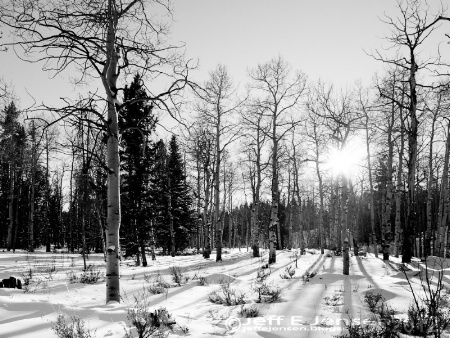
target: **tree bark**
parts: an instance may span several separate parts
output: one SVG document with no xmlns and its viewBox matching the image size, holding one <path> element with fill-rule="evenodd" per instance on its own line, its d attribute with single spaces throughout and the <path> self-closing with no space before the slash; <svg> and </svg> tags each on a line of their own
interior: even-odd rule
<svg viewBox="0 0 450 338">
<path fill-rule="evenodd" d="M 417 155 L 418 122 L 416 113 L 417 107 L 416 78 L 416 64 L 414 50 L 411 48 L 410 55 L 410 74 L 409 78 L 410 98 L 409 112 L 410 128 L 408 131 L 408 175 L 407 187 L 408 192 L 407 197 L 407 221 L 404 228 L 403 237 L 402 263 L 410 263 L 412 256 L 412 250 L 416 220 L 415 199 L 415 179 Z"/>
<path fill-rule="evenodd" d="M 31 133 L 32 143 L 31 156 L 32 154 L 31 163 L 31 179 L 30 196 L 29 207 L 30 213 L 29 211 L 28 234 L 28 252 L 34 252 L 34 224 L 35 204 L 35 200 L 36 168 L 37 164 L 36 157 L 37 159 L 36 138 L 36 130 L 34 121 L 33 119 L 31 126 Z"/>
<path fill-rule="evenodd" d="M 374 193 L 372 173 L 371 160 L 371 156 L 369 140 L 368 120 L 369 118 L 367 113 L 365 117 L 366 119 L 365 127 L 366 139 L 366 148 L 367 156 L 368 170 L 369 180 L 370 192 L 371 224 L 371 232 L 370 241 L 372 245 L 375 256 L 378 257 L 378 250 L 375 229 L 375 204 Z"/>
<path fill-rule="evenodd" d="M 401 207 L 403 188 L 402 179 L 403 165 L 404 143 L 404 122 L 403 118 L 402 109 L 400 111 L 400 120 L 401 124 L 400 131 L 400 145 L 398 165 L 396 195 L 396 207 L 395 230 L 395 244 L 394 242 L 396 252 L 395 256 L 398 257 L 400 252 L 402 251 L 403 241 L 403 229 L 401 221 Z"/>
<path fill-rule="evenodd" d="M 107 165 L 108 169 L 107 182 L 107 210 L 106 233 L 106 244 L 107 248 L 106 259 L 106 303 L 113 301 L 120 302 L 120 276 L 119 261 L 120 257 L 119 234 L 121 219 L 120 194 L 120 170 L 119 147 L 119 139 L 118 116 L 116 108 L 117 92 L 117 86 L 119 50 L 115 48 L 117 25 L 117 20 L 116 5 L 113 0 L 108 0 L 108 22 L 106 44 L 106 63 L 102 75 L 102 79 L 107 96 L 108 124 L 107 153 Z"/>
<path fill-rule="evenodd" d="M 319 242 L 321 250 L 321 254 L 324 254 L 323 226 L 324 208 L 324 195 L 322 177 L 319 164 L 320 163 L 319 142 L 317 131 L 317 126 L 318 125 L 314 124 L 313 129 L 314 133 L 315 149 L 315 163 L 316 173 L 318 181 L 319 187 Z"/>
<path fill-rule="evenodd" d="M 341 225 L 343 249 L 343 274 L 348 276 L 349 272 L 349 244 L 348 221 L 348 194 L 347 179 L 345 175 L 342 175 L 342 179 L 341 210 Z"/>
<path fill-rule="evenodd" d="M 426 257 L 431 254 L 431 248 L 432 226 L 432 206 L 433 196 L 432 192 L 433 182 L 433 148 L 435 129 L 435 124 L 437 117 L 437 110 L 433 115 L 433 116 L 430 134 L 429 159 L 428 164 L 428 170 L 427 193 L 427 204 L 426 208 L 427 220 L 427 227 L 425 236 L 424 251 L 424 256 Z"/>
<path fill-rule="evenodd" d="M 390 245 L 391 235 L 391 224 L 392 196 L 393 196 L 392 192 L 393 188 L 392 180 L 393 170 L 393 152 L 392 129 L 394 124 L 395 114 L 395 103 L 392 101 L 390 122 L 388 128 L 387 135 L 388 153 L 387 162 L 386 185 L 385 202 L 384 219 L 385 221 L 384 226 L 383 249 L 383 260 L 389 260 Z"/>
<path fill-rule="evenodd" d="M 439 256 L 445 258 L 447 249 L 446 246 L 448 235 L 447 237 L 448 227 L 448 211 L 449 203 L 448 199 L 449 195 L 448 176 L 449 164 L 450 140 L 450 121 L 447 127 L 447 137 L 445 151 L 444 164 L 443 168 L 441 188 L 439 208 L 439 215 L 438 219 L 440 228 L 438 239 L 436 246 L 439 251 Z"/>
<path fill-rule="evenodd" d="M 277 159 L 278 153 L 278 142 L 276 132 L 276 111 L 273 116 L 272 137 L 273 144 L 272 155 L 272 198 L 271 213 L 269 227 L 269 257 L 268 264 L 276 263 L 276 248 L 277 244 L 276 231 L 278 223 L 278 163 Z"/>
<path fill-rule="evenodd" d="M 205 182 L 205 201 L 203 211 L 203 218 L 205 233 L 204 248 L 203 255 L 205 259 L 210 258 L 211 250 L 211 242 L 210 225 L 208 213 L 209 209 L 210 193 L 211 188 L 210 187 L 210 179 L 209 160 L 204 162 Z"/>
</svg>

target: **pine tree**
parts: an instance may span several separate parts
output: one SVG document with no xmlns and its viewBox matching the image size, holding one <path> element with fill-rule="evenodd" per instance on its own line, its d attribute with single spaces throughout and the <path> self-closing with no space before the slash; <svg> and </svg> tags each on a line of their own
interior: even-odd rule
<svg viewBox="0 0 450 338">
<path fill-rule="evenodd" d="M 195 215 L 193 207 L 193 200 L 190 193 L 190 189 L 187 183 L 184 163 L 182 157 L 176 137 L 172 136 L 169 145 L 169 150 L 170 152 L 168 160 L 169 177 L 170 179 L 171 207 L 170 211 L 172 215 L 175 240 L 175 246 L 177 250 L 181 250 L 188 246 L 189 242 L 189 235 L 192 229 L 195 225 Z"/>
<path fill-rule="evenodd" d="M 122 149 L 120 154 L 121 162 L 121 167 L 123 172 L 121 185 L 122 191 L 121 195 L 122 213 L 122 233 L 127 247 L 127 251 L 132 254 L 137 254 L 137 264 L 140 264 L 139 251 L 142 256 L 143 266 L 147 265 L 145 254 L 145 244 L 148 239 L 149 227 L 149 221 L 148 194 L 147 190 L 149 178 L 149 165 L 151 154 L 149 138 L 151 132 L 155 129 L 156 120 L 152 113 L 152 109 L 142 101 L 137 100 L 149 98 L 143 87 L 140 76 L 136 74 L 130 86 L 125 87 L 124 92 L 124 101 L 129 102 L 135 100 L 137 101 L 124 107 L 121 111 L 119 119 L 119 128 L 122 132 Z"/>
<path fill-rule="evenodd" d="M 151 200 L 151 207 L 155 227 L 156 241 L 159 246 L 163 247 L 164 253 L 170 253 L 173 257 L 177 251 L 181 251 L 187 247 L 189 243 L 189 237 L 191 230 L 195 225 L 195 212 L 193 208 L 193 200 L 190 194 L 190 190 L 186 178 L 185 167 L 176 137 L 173 136 L 169 144 L 169 149 L 167 150 L 165 143 L 161 140 L 155 145 L 154 158 L 151 175 L 151 184 L 150 188 Z"/>
<path fill-rule="evenodd" d="M 8 251 L 12 249 L 14 250 L 17 237 L 19 224 L 18 219 L 18 213 L 20 192 L 23 188 L 22 183 L 22 179 L 24 159 L 24 155 L 26 143 L 25 128 L 17 121 L 20 113 L 13 101 L 4 109 L 0 123 L 1 130 L 0 131 L 0 149 L 2 168 L 2 200 L 8 203 L 3 205 L 8 205 L 6 217 L 7 222 L 3 223 L 4 227 L 8 231 L 1 233 L 4 237 L 6 233 L 6 244 Z"/>
</svg>

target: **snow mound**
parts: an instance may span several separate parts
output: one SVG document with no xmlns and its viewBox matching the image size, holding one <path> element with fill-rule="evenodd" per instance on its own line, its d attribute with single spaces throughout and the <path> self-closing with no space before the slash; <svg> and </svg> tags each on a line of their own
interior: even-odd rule
<svg viewBox="0 0 450 338">
<path fill-rule="evenodd" d="M 216 273 L 214 274 L 213 274 L 206 276 L 205 277 L 210 284 L 216 284 L 227 283 L 225 282 L 231 283 L 235 281 L 237 279 L 233 277 L 232 276 L 220 273 Z"/>
</svg>

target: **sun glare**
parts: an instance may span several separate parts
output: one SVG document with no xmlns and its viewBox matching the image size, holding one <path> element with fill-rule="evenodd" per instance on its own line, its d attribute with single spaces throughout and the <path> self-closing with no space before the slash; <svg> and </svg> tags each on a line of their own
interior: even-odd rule
<svg viewBox="0 0 450 338">
<path fill-rule="evenodd" d="M 326 164 L 327 169 L 331 171 L 333 175 L 343 174 L 348 176 L 352 176 L 357 174 L 361 168 L 364 163 L 366 155 L 365 145 L 362 140 L 358 139 L 354 139 L 348 143 L 344 149 L 340 149 L 334 148 L 330 150 L 328 154 L 328 158 Z"/>
</svg>

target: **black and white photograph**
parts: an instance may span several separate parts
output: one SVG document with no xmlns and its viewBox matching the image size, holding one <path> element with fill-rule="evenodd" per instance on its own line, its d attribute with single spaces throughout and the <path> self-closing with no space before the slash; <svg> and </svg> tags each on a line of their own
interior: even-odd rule
<svg viewBox="0 0 450 338">
<path fill-rule="evenodd" d="M 0 0 L 0 338 L 218 338 L 450 338 L 450 2 L 446 0 Z"/>
</svg>

